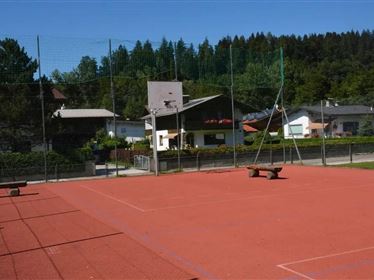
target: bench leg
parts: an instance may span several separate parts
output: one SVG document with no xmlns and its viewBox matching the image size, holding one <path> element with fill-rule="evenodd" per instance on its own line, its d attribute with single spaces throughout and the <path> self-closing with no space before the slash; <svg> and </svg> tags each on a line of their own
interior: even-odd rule
<svg viewBox="0 0 374 280">
<path fill-rule="evenodd" d="M 249 177 L 258 177 L 259 175 L 259 170 L 251 169 L 249 171 Z"/>
<path fill-rule="evenodd" d="M 269 171 L 267 174 L 267 179 L 269 179 L 269 180 L 278 178 L 278 173 L 273 171 Z"/>
<path fill-rule="evenodd" d="M 20 191 L 19 188 L 11 188 L 9 191 L 9 196 L 18 196 L 20 195 Z"/>
</svg>

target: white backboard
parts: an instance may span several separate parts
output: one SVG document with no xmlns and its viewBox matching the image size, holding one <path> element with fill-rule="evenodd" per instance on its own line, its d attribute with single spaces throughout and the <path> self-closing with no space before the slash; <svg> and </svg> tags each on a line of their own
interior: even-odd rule
<svg viewBox="0 0 374 280">
<path fill-rule="evenodd" d="M 171 112 L 176 112 L 177 109 L 182 111 L 183 107 L 183 97 L 182 82 L 167 82 L 151 81 L 147 81 L 148 91 L 148 110 L 155 110 L 159 114 Z"/>
</svg>

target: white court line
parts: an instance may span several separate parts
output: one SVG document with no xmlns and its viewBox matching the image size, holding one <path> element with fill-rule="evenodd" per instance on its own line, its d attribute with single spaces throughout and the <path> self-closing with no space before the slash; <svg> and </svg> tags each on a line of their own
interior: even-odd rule
<svg viewBox="0 0 374 280">
<path fill-rule="evenodd" d="M 278 267 L 293 273 L 297 275 L 306 278 L 304 279 L 314 280 L 314 279 L 304 274 L 294 270 L 287 267 L 285 266 L 291 265 L 318 260 L 328 258 L 344 255 L 361 252 L 363 251 L 374 250 L 374 246 L 369 246 L 371 247 L 367 247 L 353 250 L 344 251 L 339 253 L 329 254 L 321 256 L 304 259 L 290 262 L 276 265 Z"/>
<path fill-rule="evenodd" d="M 306 279 L 312 280 L 316 280 L 315 279 L 308 276 L 304 274 L 291 269 L 286 267 L 282 265 L 277 265 L 277 267 L 281 268 L 287 271 L 302 277 Z"/>
<path fill-rule="evenodd" d="M 125 201 L 118 199 L 114 197 L 98 191 L 86 186 L 82 185 L 81 186 L 81 187 L 98 194 L 113 200 L 120 203 L 128 206 L 143 213 L 147 211 L 134 205 Z"/>
<path fill-rule="evenodd" d="M 284 266 L 296 264 L 306 262 L 322 259 L 332 257 L 344 255 L 354 253 L 370 250 L 374 250 L 374 246 L 370 246 L 372 247 L 367 247 L 353 250 L 345 251 L 338 253 L 325 255 L 311 258 L 299 260 L 291 262 L 280 264 L 280 265 Z"/>
</svg>

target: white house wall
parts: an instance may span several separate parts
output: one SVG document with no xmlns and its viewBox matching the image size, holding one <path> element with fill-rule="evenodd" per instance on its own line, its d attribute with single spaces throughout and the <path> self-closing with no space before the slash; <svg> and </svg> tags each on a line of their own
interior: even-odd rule
<svg viewBox="0 0 374 280">
<path fill-rule="evenodd" d="M 302 131 L 303 131 L 302 135 L 294 135 L 295 138 L 304 138 L 304 134 L 305 135 L 310 133 L 308 128 L 309 126 L 310 121 L 308 113 L 304 110 L 300 110 L 300 111 L 296 113 L 289 116 L 288 115 L 289 120 L 289 124 L 286 123 L 283 128 L 285 138 L 292 138 L 292 136 L 289 132 L 289 125 L 302 125 Z"/>
<path fill-rule="evenodd" d="M 131 142 L 131 143 L 143 140 L 145 137 L 144 123 L 140 122 L 122 121 L 117 121 L 116 124 L 117 132 L 117 136 L 120 137 L 125 137 L 127 142 Z M 114 125 L 112 121 L 107 121 L 106 128 L 108 132 L 114 132 Z"/>
<path fill-rule="evenodd" d="M 168 138 L 164 138 L 168 135 L 168 130 L 158 130 L 160 131 L 156 131 L 157 147 L 157 151 L 165 151 L 169 149 L 169 140 Z M 150 141 L 150 147 L 153 148 L 153 141 Z M 162 140 L 160 143 L 160 136 L 162 136 Z"/>
<path fill-rule="evenodd" d="M 225 136 L 225 145 L 229 146 L 233 146 L 233 143 L 232 130 L 227 129 L 225 130 L 218 130 L 200 131 L 189 131 L 189 133 L 193 133 L 194 137 L 194 142 L 195 148 L 208 147 L 217 147 L 217 145 L 216 144 L 212 145 L 205 145 L 204 140 L 204 135 L 207 134 L 219 134 L 223 133 Z M 243 144 L 244 142 L 244 138 L 242 130 L 237 129 L 236 132 L 236 140 L 237 144 Z"/>
</svg>

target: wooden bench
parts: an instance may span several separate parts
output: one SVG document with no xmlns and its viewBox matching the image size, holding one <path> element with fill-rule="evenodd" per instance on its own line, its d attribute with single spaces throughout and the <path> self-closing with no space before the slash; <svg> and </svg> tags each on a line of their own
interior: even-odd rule
<svg viewBox="0 0 374 280">
<path fill-rule="evenodd" d="M 4 189 L 5 188 L 9 189 L 9 195 L 12 196 L 19 196 L 20 194 L 20 187 L 26 187 L 27 185 L 27 181 L 15 181 L 13 182 L 8 182 L 0 183 L 0 189 Z"/>
<path fill-rule="evenodd" d="M 247 166 L 247 168 L 249 171 L 249 177 L 258 177 L 260 171 L 267 171 L 267 179 L 274 179 L 278 178 L 278 174 L 282 169 L 282 167 L 280 166 L 268 165 L 251 165 Z"/>
</svg>

